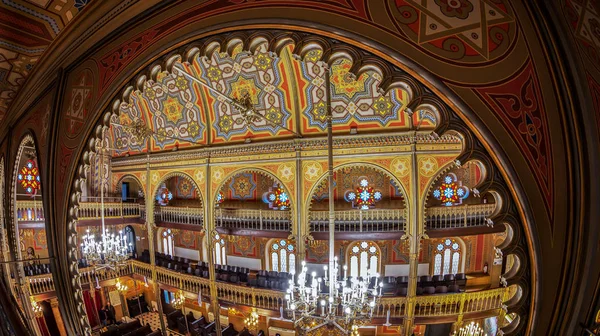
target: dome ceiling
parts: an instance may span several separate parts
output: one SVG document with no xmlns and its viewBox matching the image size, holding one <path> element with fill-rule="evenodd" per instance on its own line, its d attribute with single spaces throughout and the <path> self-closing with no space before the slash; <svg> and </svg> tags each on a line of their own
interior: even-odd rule
<svg viewBox="0 0 600 336">
<path fill-rule="evenodd" d="M 229 54 L 214 52 L 211 58 L 200 55 L 195 56 L 192 62 L 178 64 L 172 73 L 163 72 L 157 76 L 156 81 L 147 80 L 142 90 L 133 92 L 130 103 L 121 103 L 121 115 L 113 117 L 111 129 L 112 147 L 117 149 L 114 155 L 135 154 L 146 151 L 147 142 L 134 136 L 132 126 L 140 120 L 154 133 L 150 146 L 151 151 L 167 150 L 178 147 L 202 146 L 252 140 L 271 140 L 275 138 L 291 138 L 298 134 L 305 136 L 325 134 L 326 128 L 326 100 L 324 70 L 317 62 L 322 51 L 316 49 L 308 53 L 302 62 L 292 56 L 293 45 L 286 46 L 277 58 L 268 51 L 266 41 L 253 54 L 242 51 L 241 44 Z M 410 117 L 404 111 L 411 97 L 410 89 L 394 88 L 384 93 L 379 88 L 382 78 L 378 72 L 368 70 L 356 78 L 349 72 L 353 62 L 343 58 L 336 61 L 331 67 L 330 81 L 334 119 L 334 132 L 347 134 L 354 128 L 357 132 L 388 131 L 407 131 L 417 125 L 419 130 L 433 130 L 437 119 L 435 111 L 424 109 Z M 255 111 L 262 116 L 248 125 L 244 118 L 225 97 L 241 100 L 248 93 Z M 179 71 L 182 66 L 188 74 L 207 84 L 214 90 L 210 90 Z"/>
<path fill-rule="evenodd" d="M 90 0 L 2 0 L 0 4 L 0 121 L 4 118 L 15 96 L 40 57 L 46 49 L 64 28 L 79 13 Z"/>
</svg>

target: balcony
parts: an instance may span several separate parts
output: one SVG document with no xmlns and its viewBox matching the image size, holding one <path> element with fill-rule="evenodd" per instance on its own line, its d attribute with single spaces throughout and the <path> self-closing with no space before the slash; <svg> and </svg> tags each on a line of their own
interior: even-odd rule
<svg viewBox="0 0 600 336">
<path fill-rule="evenodd" d="M 234 209 L 218 208 L 215 212 L 215 220 L 218 231 L 225 234 L 250 235 L 255 231 L 267 231 L 263 234 L 270 232 L 272 237 L 287 237 L 291 229 L 291 212 L 287 211 L 252 209 Z"/>
<path fill-rule="evenodd" d="M 442 237 L 454 235 L 464 235 L 500 232 L 504 231 L 503 225 L 493 226 L 493 222 L 489 219 L 493 214 L 496 208 L 497 204 L 477 204 L 473 205 L 468 205 L 449 207 L 432 207 L 426 209 L 426 224 L 428 232 L 431 237 Z"/>
<path fill-rule="evenodd" d="M 26 200 L 18 200 L 16 203 L 16 212 L 17 220 L 20 224 L 28 222 L 44 222 L 44 214 L 42 201 Z"/>
<path fill-rule="evenodd" d="M 465 319 L 483 318 L 500 315 L 503 301 L 507 299 L 509 288 L 498 288 L 489 290 L 451 294 L 425 295 L 414 297 L 414 315 L 417 323 L 423 324 L 437 322 L 455 322 L 460 315 Z M 210 279 L 187 274 L 161 267 L 153 266 L 137 260 L 129 260 L 126 266 L 116 272 L 95 272 L 90 268 L 81 269 L 82 277 L 82 286 L 88 284 L 88 272 L 93 282 L 97 276 L 100 283 L 124 276 L 135 276 L 151 278 L 153 270 L 156 270 L 157 280 L 161 287 L 172 290 L 181 289 L 189 293 L 210 297 Z M 240 305 L 254 307 L 269 311 L 272 316 L 279 316 L 279 309 L 285 304 L 284 300 L 285 292 L 217 281 L 216 286 L 220 303 L 224 306 Z M 373 323 L 378 324 L 385 323 L 389 315 L 389 323 L 398 324 L 408 315 L 408 299 L 404 297 L 384 296 L 374 311 Z M 30 285 L 31 295 L 48 296 L 52 295 L 54 291 L 54 285 L 51 274 L 26 277 L 26 281 Z"/>
<path fill-rule="evenodd" d="M 393 233 L 399 237 L 406 229 L 405 209 L 370 209 L 368 210 L 347 210 L 335 211 L 335 225 L 336 239 L 361 239 L 362 233 L 373 233 L 376 235 L 370 235 L 370 239 L 389 238 L 389 233 Z M 311 232 L 316 239 L 326 239 L 329 231 L 329 211 L 311 211 L 309 215 L 309 221 L 311 228 Z M 377 237 L 377 232 L 383 235 Z"/>
</svg>

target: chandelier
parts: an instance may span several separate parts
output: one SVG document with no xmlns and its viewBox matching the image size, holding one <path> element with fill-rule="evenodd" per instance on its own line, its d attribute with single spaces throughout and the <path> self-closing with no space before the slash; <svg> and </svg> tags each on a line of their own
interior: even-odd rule
<svg viewBox="0 0 600 336">
<path fill-rule="evenodd" d="M 347 266 L 343 265 L 343 276 L 341 276 L 337 257 L 335 256 L 334 239 L 335 227 L 333 166 L 333 150 L 332 117 L 331 106 L 328 102 L 327 109 L 328 170 L 329 214 L 329 266 L 323 266 L 325 274 L 323 278 L 317 276 L 316 272 L 311 272 L 309 277 L 306 261 L 302 261 L 301 271 L 296 278 L 294 270 L 290 271 L 294 277 L 289 281 L 289 286 L 285 298 L 287 302 L 287 309 L 291 316 L 295 326 L 300 335 L 317 334 L 316 330 L 323 327 L 331 329 L 336 329 L 342 334 L 354 336 L 358 334 L 358 327 L 370 323 L 375 308 L 381 295 L 382 284 L 379 279 L 378 273 L 367 270 L 366 277 L 347 277 Z M 368 181 L 364 179 L 354 198 L 362 199 L 362 192 L 369 192 L 363 203 L 360 203 L 360 208 L 368 207 L 377 200 L 381 198 L 381 193 L 377 193 L 368 185 Z M 331 97 L 329 80 L 330 76 L 326 69 L 325 76 L 326 97 Z"/>
<path fill-rule="evenodd" d="M 452 336 L 487 336 L 487 335 L 478 323 L 472 322 L 471 323 L 461 328 L 453 333 Z"/>
<path fill-rule="evenodd" d="M 129 257 L 128 253 L 133 242 L 127 242 L 127 236 L 121 231 L 116 235 L 108 230 L 105 226 L 105 218 L 104 195 L 105 184 L 104 163 L 104 152 L 106 149 L 103 142 L 98 148 L 100 157 L 99 167 L 100 185 L 100 201 L 101 229 L 100 240 L 97 241 L 95 235 L 90 233 L 89 228 L 86 233 L 82 238 L 81 249 L 82 255 L 86 258 L 87 262 L 98 269 L 107 268 L 116 268 L 122 266 Z"/>
<path fill-rule="evenodd" d="M 120 231 L 118 232 L 118 236 L 106 229 L 100 236 L 100 241 L 97 241 L 95 235 L 91 233 L 88 228 L 85 235 L 82 238 L 83 242 L 81 243 L 82 253 L 90 264 L 94 266 L 105 266 L 114 267 L 123 264 L 129 257 L 128 253 L 131 243 L 127 243 L 127 237 Z"/>
<path fill-rule="evenodd" d="M 128 288 L 128 286 L 120 282 L 120 279 L 117 279 L 115 286 L 118 291 L 122 293 L 127 292 Z"/>
<path fill-rule="evenodd" d="M 185 297 L 183 292 L 182 290 L 178 290 L 178 291 L 174 296 L 174 298 L 171 304 L 174 309 L 181 309 L 185 301 Z"/>
<path fill-rule="evenodd" d="M 36 318 L 40 318 L 43 317 L 43 309 L 35 299 L 32 295 L 30 298 L 30 301 L 33 313 Z"/>
<path fill-rule="evenodd" d="M 258 326 L 259 319 L 259 315 L 256 309 L 257 308 L 252 308 L 252 311 L 249 316 L 245 319 L 244 320 L 244 324 L 248 330 L 254 331 L 257 330 Z"/>
</svg>

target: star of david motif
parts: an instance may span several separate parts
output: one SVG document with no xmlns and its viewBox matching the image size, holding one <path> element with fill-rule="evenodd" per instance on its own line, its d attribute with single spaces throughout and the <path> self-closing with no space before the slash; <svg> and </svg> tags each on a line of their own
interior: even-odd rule
<svg viewBox="0 0 600 336">
<path fill-rule="evenodd" d="M 477 53 L 486 59 L 490 59 L 494 50 L 511 42 L 514 38 L 510 34 L 514 34 L 514 21 L 510 7 L 503 1 L 481 0 L 435 0 L 429 1 L 407 0 L 398 0 L 393 3 L 398 25 L 404 32 L 409 31 L 418 44 L 427 44 L 443 51 L 440 56 L 451 58 L 459 58 L 473 53 Z"/>
<path fill-rule="evenodd" d="M 367 210 L 374 207 L 375 203 L 382 199 L 382 193 L 369 185 L 369 181 L 363 177 L 359 179 L 359 185 L 355 191 L 350 190 L 346 192 L 344 196 L 346 201 L 352 203 L 353 207 L 363 210 Z"/>
</svg>

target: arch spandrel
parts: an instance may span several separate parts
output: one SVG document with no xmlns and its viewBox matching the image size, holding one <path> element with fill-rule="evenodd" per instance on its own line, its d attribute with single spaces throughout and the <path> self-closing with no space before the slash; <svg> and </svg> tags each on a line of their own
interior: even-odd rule
<svg viewBox="0 0 600 336">
<path fill-rule="evenodd" d="M 398 157 L 391 156 L 386 158 L 380 157 L 371 160 L 363 158 L 352 158 L 341 160 L 334 160 L 334 172 L 340 168 L 357 166 L 362 167 L 369 167 L 386 175 L 395 183 L 397 184 L 400 191 L 404 196 L 405 201 L 405 215 L 408 223 L 411 223 L 410 212 L 411 202 L 407 187 L 411 183 L 405 183 L 406 179 L 409 178 L 409 174 L 402 176 L 397 176 L 393 171 L 397 169 L 392 166 L 392 162 L 396 162 L 398 158 L 404 159 L 409 157 L 407 155 Z M 302 199 L 305 201 L 303 209 L 301 209 L 301 219 L 302 223 L 308 223 L 311 204 L 311 199 L 317 187 L 328 178 L 327 160 L 314 160 L 312 161 L 303 162 L 302 171 L 303 176 L 302 178 L 303 190 Z M 308 237 L 310 233 L 310 225 L 307 224 L 302 226 L 303 231 L 301 235 Z"/>
<path fill-rule="evenodd" d="M 224 187 L 225 183 L 238 174 L 244 172 L 253 172 L 267 176 L 274 181 L 282 184 L 283 188 L 288 194 L 290 201 L 290 213 L 294 214 L 299 210 L 298 201 L 296 195 L 295 174 L 296 170 L 295 163 L 291 162 L 284 162 L 273 164 L 254 164 L 246 165 L 242 168 L 234 166 L 211 166 L 211 182 L 210 191 L 211 195 L 215 195 Z M 297 231 L 295 215 L 290 217 L 291 223 L 291 236 L 295 236 Z M 214 196 L 208 206 L 208 211 L 214 211 L 215 207 Z"/>
<path fill-rule="evenodd" d="M 437 178 L 440 174 L 455 165 L 455 159 L 459 156 L 459 152 L 455 154 L 417 154 L 418 175 L 419 201 L 424 203 L 431 185 Z"/>
<path fill-rule="evenodd" d="M 362 165 L 371 166 L 378 170 L 382 170 L 388 175 L 398 182 L 400 187 L 404 194 L 410 197 L 408 193 L 410 189 L 409 177 L 410 165 L 410 160 L 408 155 L 399 156 L 378 157 L 370 159 L 362 157 L 334 160 L 334 170 L 346 165 Z M 327 177 L 327 159 L 320 159 L 318 160 L 310 160 L 302 162 L 302 199 L 307 202 L 307 212 L 309 205 L 309 198 L 313 193 L 317 185 Z"/>
<path fill-rule="evenodd" d="M 165 170 L 151 171 L 150 176 L 150 189 L 152 192 L 152 199 L 156 196 L 159 186 L 170 178 L 177 176 L 183 177 L 193 182 L 200 196 L 200 200 L 204 203 L 205 195 L 203 191 L 206 183 L 204 177 L 206 175 L 205 168 L 195 168 L 197 169 Z"/>
</svg>

